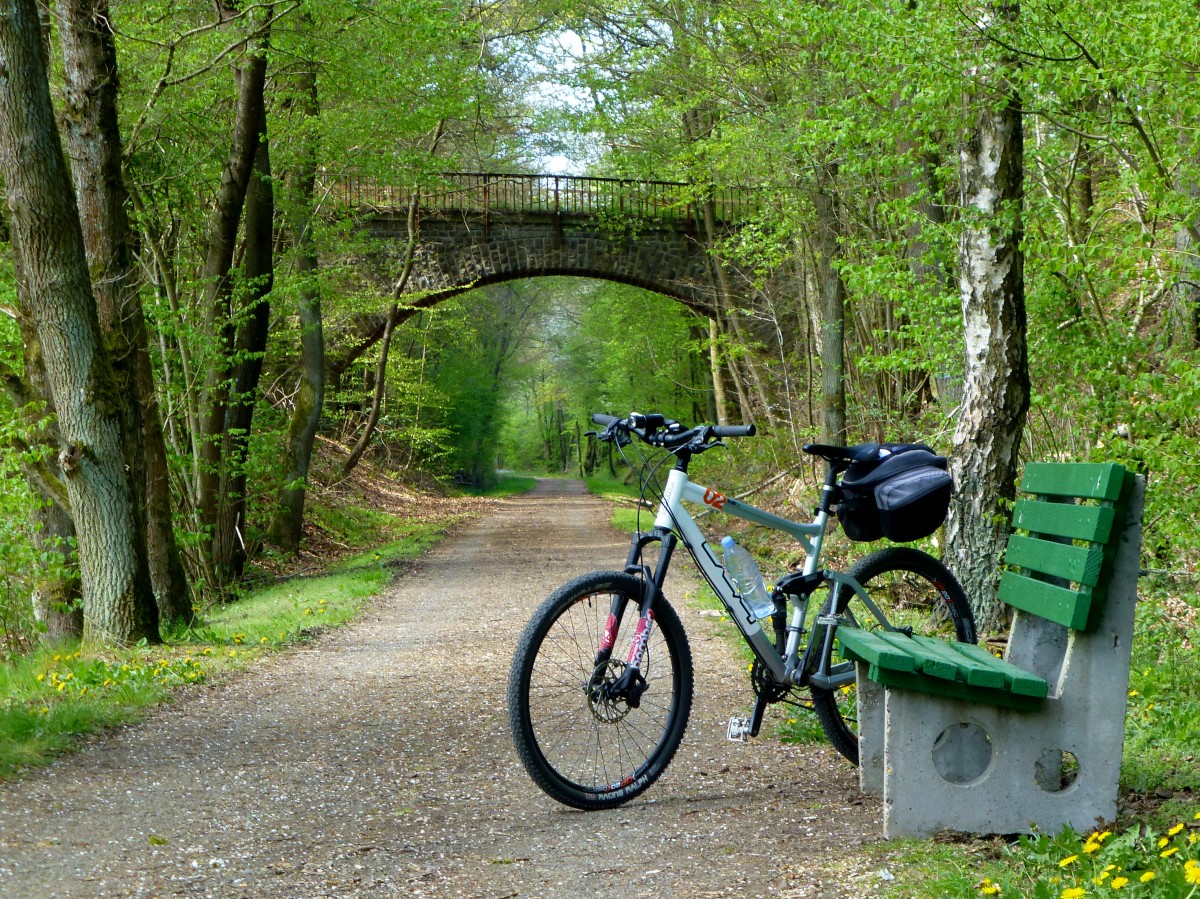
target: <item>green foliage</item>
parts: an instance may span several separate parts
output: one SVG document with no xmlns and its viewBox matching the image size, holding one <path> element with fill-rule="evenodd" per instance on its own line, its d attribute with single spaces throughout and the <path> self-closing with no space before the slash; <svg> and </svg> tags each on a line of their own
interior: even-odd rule
<svg viewBox="0 0 1200 899">
<path fill-rule="evenodd" d="M 1200 630 L 1197 626 L 1200 609 L 1194 593 L 1180 597 L 1171 584 L 1143 580 L 1137 613 L 1126 722 L 1126 742 L 1122 765 L 1122 784 L 1140 792 L 1152 792 L 1159 789 L 1200 792 L 1200 774 L 1195 765 L 1195 747 L 1200 744 L 1200 686 L 1196 678 L 1194 641 Z"/>
<path fill-rule="evenodd" d="M 64 557 L 52 545 L 38 548 L 35 542 L 37 527 L 35 512 L 43 500 L 34 494 L 24 476 L 24 467 L 39 462 L 46 452 L 38 443 L 44 421 L 39 409 L 32 407 L 14 410 L 2 404 L 0 410 L 0 478 L 0 656 L 27 649 L 42 625 L 34 619 L 30 596 L 43 584 L 64 576 Z"/>
<path fill-rule="evenodd" d="M 591 447 L 578 445 L 583 432 L 594 429 L 589 417 L 594 413 L 625 414 L 632 410 L 657 411 L 691 424 L 709 419 L 707 370 L 700 357 L 702 346 L 694 334 L 698 320 L 677 302 L 622 285 L 555 279 L 545 287 L 556 303 L 539 319 L 527 345 L 513 360 L 505 406 L 500 450 L 503 463 L 512 468 L 578 473 L 581 455 L 586 457 Z M 586 475 L 607 463 L 608 448 L 598 447 L 599 457 L 582 459 Z M 622 479 L 626 473 L 619 457 L 614 459 L 611 475 Z"/>
<path fill-rule="evenodd" d="M 1188 899 L 1200 892 L 1200 811 L 1180 815 L 1158 829 L 1138 825 L 1117 833 L 1105 829 L 1082 836 L 1067 828 L 1055 836 L 1040 834 L 1025 838 L 1003 850 L 997 860 L 979 859 L 970 871 L 961 869 L 961 859 L 939 858 L 934 870 L 903 869 L 896 875 L 896 887 L 886 892 L 888 896 L 925 897 L 1018 896 L 1034 899 L 1080 899 L 1097 896 L 1137 896 Z"/>
</svg>

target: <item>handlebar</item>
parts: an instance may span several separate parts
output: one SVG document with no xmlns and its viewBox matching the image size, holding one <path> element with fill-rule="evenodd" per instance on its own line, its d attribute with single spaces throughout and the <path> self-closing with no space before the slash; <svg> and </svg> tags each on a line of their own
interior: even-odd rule
<svg viewBox="0 0 1200 899">
<path fill-rule="evenodd" d="M 755 424 L 739 425 L 701 425 L 687 430 L 678 422 L 666 419 L 662 414 L 645 414 L 633 412 L 626 419 L 597 412 L 592 415 L 590 420 L 606 429 L 601 439 L 615 439 L 619 433 L 635 435 L 647 443 L 669 449 L 678 449 L 690 446 L 693 451 L 702 451 L 713 446 L 723 438 L 755 436 L 756 432 Z"/>
</svg>

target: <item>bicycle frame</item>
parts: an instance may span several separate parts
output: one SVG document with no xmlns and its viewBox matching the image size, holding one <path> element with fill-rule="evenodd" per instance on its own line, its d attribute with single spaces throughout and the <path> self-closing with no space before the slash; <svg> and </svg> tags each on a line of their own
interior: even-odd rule
<svg viewBox="0 0 1200 899">
<path fill-rule="evenodd" d="M 847 587 L 859 595 L 872 613 L 888 628 L 887 620 L 859 583 L 840 572 L 818 571 L 820 553 L 829 517 L 829 496 L 834 488 L 832 478 L 826 483 L 822 500 L 811 524 L 790 521 L 691 481 L 685 467 L 676 467 L 670 472 L 651 532 L 635 535 L 626 570 L 647 577 L 647 593 L 639 616 L 638 635 L 630 652 L 629 667 L 640 670 L 645 630 L 650 626 L 652 597 L 661 589 L 676 541 L 681 540 L 703 575 L 733 619 L 749 646 L 777 683 L 804 686 L 810 682 L 829 690 L 854 681 L 853 664 L 842 663 L 829 670 L 810 670 L 810 661 L 833 637 L 836 620 L 817 619 L 813 625 L 825 625 L 821 646 L 815 638 L 806 645 L 803 658 L 799 657 L 799 643 L 807 616 L 810 590 L 794 607 L 786 628 L 787 638 L 783 653 L 778 650 L 732 584 L 722 563 L 683 504 L 694 503 L 759 525 L 786 532 L 798 541 L 807 555 L 800 575 L 811 578 L 812 587 L 827 580 L 835 592 Z M 645 545 L 658 541 L 662 546 L 654 571 L 638 563 Z M 614 608 L 608 626 L 614 637 L 623 611 Z M 603 648 L 611 649 L 611 643 L 606 639 Z M 816 658 L 829 658 L 828 652 Z"/>
</svg>

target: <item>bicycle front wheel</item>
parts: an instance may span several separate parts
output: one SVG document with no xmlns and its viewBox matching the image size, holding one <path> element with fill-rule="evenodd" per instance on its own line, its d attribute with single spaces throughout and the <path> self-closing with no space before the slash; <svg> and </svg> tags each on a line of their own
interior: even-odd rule
<svg viewBox="0 0 1200 899">
<path fill-rule="evenodd" d="M 584 811 L 615 807 L 639 795 L 661 776 L 677 750 L 687 724 L 693 696 L 693 676 L 690 649 L 679 617 L 660 593 L 656 598 L 641 674 L 646 685 L 633 706 L 626 698 L 614 698 L 610 690 L 624 674 L 645 584 L 634 576 L 615 572 L 597 572 L 574 579 L 551 595 L 539 608 L 521 636 L 514 656 L 507 691 L 509 722 L 517 752 L 530 776 L 553 799 Z M 597 658 L 614 601 L 625 609 L 618 639 L 610 654 Z"/>
<path fill-rule="evenodd" d="M 962 588 L 952 573 L 938 559 L 910 547 L 888 547 L 861 559 L 846 572 L 861 585 L 892 626 L 898 628 L 910 627 L 913 633 L 972 643 L 977 640 L 972 608 Z M 856 687 L 849 685 L 835 691 L 811 687 L 814 710 L 827 737 L 838 751 L 856 765 L 859 760 L 857 730 Z M 842 589 L 835 614 L 864 629 L 876 629 L 883 626 L 855 592 Z M 835 645 L 832 658 L 826 660 L 831 666 L 841 661 Z M 829 615 L 831 599 L 827 601 L 821 615 Z"/>
</svg>

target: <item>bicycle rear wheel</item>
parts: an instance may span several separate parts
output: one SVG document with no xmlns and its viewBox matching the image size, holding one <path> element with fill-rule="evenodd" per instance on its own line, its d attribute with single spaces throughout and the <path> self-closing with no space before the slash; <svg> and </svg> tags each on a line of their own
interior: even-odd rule
<svg viewBox="0 0 1200 899">
<path fill-rule="evenodd" d="M 693 696 L 693 676 L 690 650 L 680 619 L 661 594 L 656 599 L 642 671 L 646 686 L 635 707 L 606 693 L 624 672 L 645 586 L 643 580 L 618 572 L 597 572 L 577 578 L 560 588 L 539 607 L 520 639 L 513 661 L 507 691 L 510 728 L 519 757 L 533 780 L 551 797 L 569 806 L 586 810 L 613 808 L 639 795 L 660 777 L 678 749 L 688 720 Z M 597 664 L 596 658 L 614 599 L 627 604 L 621 630 L 610 657 Z"/>
<path fill-rule="evenodd" d="M 862 558 L 846 572 L 860 584 L 895 628 L 912 627 L 912 633 L 971 643 L 976 642 L 975 624 L 970 603 L 954 575 L 938 559 L 910 547 L 889 547 Z M 850 685 L 834 691 L 811 687 L 814 710 L 825 733 L 833 746 L 851 762 L 858 764 L 856 687 Z M 834 615 L 849 619 L 862 629 L 875 629 L 882 626 L 854 591 L 842 590 Z M 842 662 L 835 644 L 830 665 Z M 821 614 L 829 615 L 831 599 L 826 602 Z"/>
</svg>

